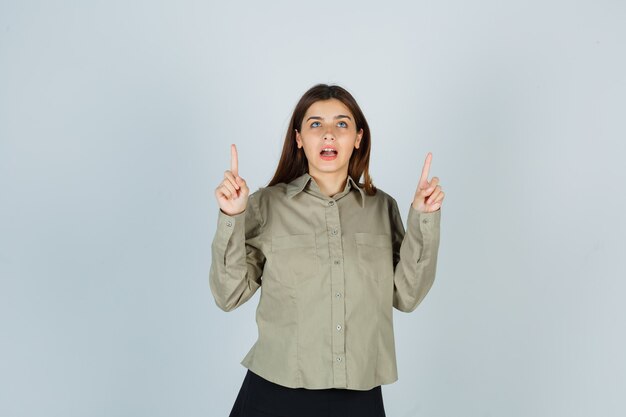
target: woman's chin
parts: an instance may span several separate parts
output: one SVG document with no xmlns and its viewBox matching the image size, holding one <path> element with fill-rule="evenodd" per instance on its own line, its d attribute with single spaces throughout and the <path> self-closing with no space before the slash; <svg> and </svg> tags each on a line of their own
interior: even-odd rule
<svg viewBox="0 0 626 417">
<path fill-rule="evenodd" d="M 331 161 L 334 163 L 329 163 L 325 161 L 321 161 L 323 162 L 313 165 L 314 171 L 325 173 L 342 172 L 344 171 L 344 167 L 335 161 Z M 309 164 L 310 169 L 312 164 Z"/>
</svg>

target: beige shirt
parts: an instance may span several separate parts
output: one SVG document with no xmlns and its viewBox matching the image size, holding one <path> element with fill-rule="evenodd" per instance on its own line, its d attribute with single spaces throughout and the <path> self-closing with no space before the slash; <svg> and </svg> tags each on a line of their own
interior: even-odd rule
<svg viewBox="0 0 626 417">
<path fill-rule="evenodd" d="M 212 260 L 209 277 L 210 287 L 216 303 L 223 311 L 231 311 L 246 302 L 261 287 L 261 293 L 256 312 L 258 338 L 240 364 L 270 381 L 287 387 L 312 389 L 333 388 L 368 390 L 379 385 L 392 383 L 398 380 L 393 325 L 393 307 L 402 312 L 413 312 L 432 286 L 435 276 L 440 234 L 440 209 L 431 213 L 421 213 L 410 205 L 406 234 L 396 200 L 378 188 L 375 196 L 369 196 L 348 176 L 344 190 L 332 197 L 322 194 L 314 179 L 307 172 L 290 183 L 261 188 L 250 194 L 245 212 L 230 217 L 219 209 L 217 230 L 212 243 Z"/>
</svg>

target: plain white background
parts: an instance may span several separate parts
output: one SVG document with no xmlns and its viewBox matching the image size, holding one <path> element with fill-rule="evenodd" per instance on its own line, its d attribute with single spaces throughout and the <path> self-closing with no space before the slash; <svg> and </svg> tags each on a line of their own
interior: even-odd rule
<svg viewBox="0 0 626 417">
<path fill-rule="evenodd" d="M 228 2 L 180 1 L 0 1 L 0 416 L 227 416 L 246 372 L 239 362 L 256 339 L 255 311 L 259 293 L 237 310 L 226 314 L 215 306 L 207 281 L 218 207 L 213 193 L 229 166 L 229 143 L 238 144 L 240 171 L 253 191 L 267 184 L 276 167 L 289 117 L 299 97 L 316 82 L 336 83 L 348 89 L 361 105 L 372 130 L 371 172 L 376 185 L 398 199 L 405 220 L 427 151 L 433 152 L 431 176 L 439 176 L 446 195 L 442 210 L 442 234 L 436 282 L 418 309 L 409 315 L 394 310 L 399 380 L 382 388 L 388 417 L 625 416 L 626 362 L 624 255 L 626 60 L 626 4 L 619 1 L 544 1 Z"/>
</svg>

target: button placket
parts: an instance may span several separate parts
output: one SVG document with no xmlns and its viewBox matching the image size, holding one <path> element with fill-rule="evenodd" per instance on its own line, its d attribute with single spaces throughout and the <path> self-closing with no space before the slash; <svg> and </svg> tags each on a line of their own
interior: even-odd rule
<svg viewBox="0 0 626 417">
<path fill-rule="evenodd" d="M 347 382 L 345 362 L 343 358 L 345 355 L 345 333 L 343 330 L 345 319 L 345 304 L 344 297 L 340 297 L 344 290 L 345 282 L 344 269 L 342 268 L 343 250 L 341 235 L 341 230 L 338 203 L 334 200 L 328 200 L 326 206 L 326 221 L 328 242 L 330 261 L 335 268 L 331 268 L 331 286 L 333 295 L 331 317 L 334 324 L 334 330 L 332 338 L 332 352 L 335 359 L 333 369 L 334 387 L 345 387 Z"/>
</svg>

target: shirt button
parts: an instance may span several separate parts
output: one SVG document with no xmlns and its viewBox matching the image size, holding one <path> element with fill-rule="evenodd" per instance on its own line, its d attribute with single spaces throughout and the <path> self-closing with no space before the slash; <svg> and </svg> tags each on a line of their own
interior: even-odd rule
<svg viewBox="0 0 626 417">
<path fill-rule="evenodd" d="M 340 357 L 338 357 L 336 358 L 337 362 L 341 362 L 342 358 Z"/>
<path fill-rule="evenodd" d="M 332 235 L 337 235 L 338 232 L 337 229 L 333 229 L 331 232 Z"/>
<path fill-rule="evenodd" d="M 335 265 L 339 265 L 340 263 L 340 261 L 339 260 L 335 260 L 334 263 Z"/>
<path fill-rule="evenodd" d="M 342 327 L 339 323 L 336 328 L 337 328 L 338 331 L 340 331 Z"/>
<path fill-rule="evenodd" d="M 335 295 L 338 299 L 341 295 L 338 291 Z"/>
<path fill-rule="evenodd" d="M 424 219 L 423 218 L 422 223 L 428 223 L 428 219 Z"/>
<path fill-rule="evenodd" d="M 230 227 L 232 226 L 232 223 L 229 219 L 226 223 L 227 226 Z"/>
<path fill-rule="evenodd" d="M 334 201 L 332 200 L 328 202 L 328 204 L 329 206 L 333 206 L 334 205 Z"/>
</svg>

